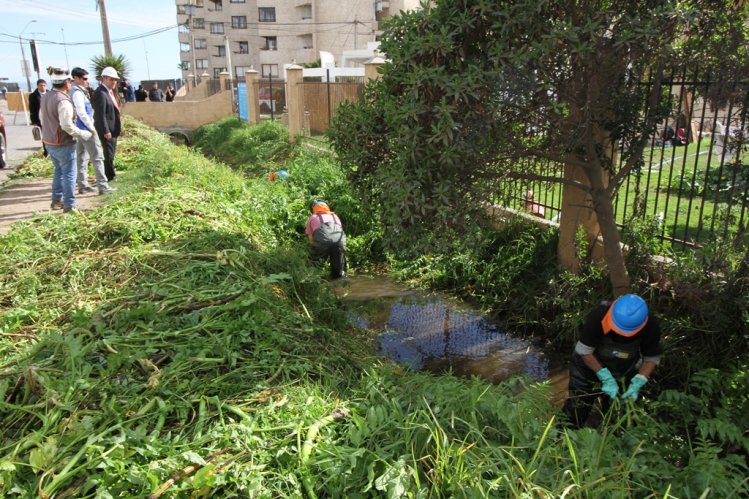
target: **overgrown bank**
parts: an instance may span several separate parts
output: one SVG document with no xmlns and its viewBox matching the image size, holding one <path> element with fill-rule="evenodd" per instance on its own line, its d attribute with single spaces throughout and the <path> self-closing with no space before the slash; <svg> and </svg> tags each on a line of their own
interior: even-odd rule
<svg viewBox="0 0 749 499">
<path fill-rule="evenodd" d="M 652 495 L 698 496 L 708 487 L 717 498 L 746 492 L 745 441 L 734 443 L 707 430 L 696 442 L 684 438 L 700 419 L 691 404 L 703 405 L 722 389 L 707 373 L 691 392 L 674 392 L 649 408 L 621 407 L 626 417 L 597 431 L 562 432 L 553 423 L 545 386 L 528 386 L 518 394 L 511 385 L 488 386 L 480 381 L 403 372 L 370 356 L 369 337 L 352 327 L 316 271 L 307 264 L 302 234 L 309 196 L 326 196 L 345 217 L 355 260 L 371 261 L 379 252 L 374 210 L 361 206 L 346 183 L 342 170 L 330 157 L 292 148 L 282 162 L 290 174 L 288 183 L 269 183 L 264 176 L 250 179 L 187 150 L 172 146 L 164 137 L 130 122 L 121 148 L 124 186 L 113 203 L 84 217 L 45 217 L 20 225 L 0 239 L 0 269 L 0 419 L 0 491 L 6 496 L 108 497 L 158 495 L 296 497 L 300 495 L 421 497 L 554 496 Z M 675 411 L 673 419 L 658 418 L 660 412 Z"/>
</svg>

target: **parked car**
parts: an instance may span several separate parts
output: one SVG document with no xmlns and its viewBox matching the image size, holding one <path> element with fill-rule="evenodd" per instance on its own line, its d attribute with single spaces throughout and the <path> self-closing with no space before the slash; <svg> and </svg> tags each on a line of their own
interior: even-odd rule
<svg viewBox="0 0 749 499">
<path fill-rule="evenodd" d="M 0 112 L 0 169 L 5 168 L 7 159 L 7 138 L 5 128 L 4 116 L 1 110 Z"/>
</svg>

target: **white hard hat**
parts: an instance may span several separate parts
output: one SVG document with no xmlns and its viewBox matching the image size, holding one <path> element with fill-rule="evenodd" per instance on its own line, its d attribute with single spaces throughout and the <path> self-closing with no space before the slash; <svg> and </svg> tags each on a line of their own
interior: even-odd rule
<svg viewBox="0 0 749 499">
<path fill-rule="evenodd" d="M 119 76 L 117 72 L 113 67 L 109 66 L 103 69 L 101 73 L 102 78 L 103 77 L 110 77 L 115 79 L 119 79 Z"/>
<path fill-rule="evenodd" d="M 50 76 L 51 83 L 54 85 L 58 85 L 66 82 L 66 81 L 71 79 L 69 72 L 66 70 L 58 68 L 54 68 Z"/>
</svg>

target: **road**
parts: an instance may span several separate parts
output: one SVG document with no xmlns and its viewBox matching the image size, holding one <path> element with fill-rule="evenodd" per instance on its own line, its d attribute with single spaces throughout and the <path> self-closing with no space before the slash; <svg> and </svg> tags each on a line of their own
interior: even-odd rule
<svg viewBox="0 0 749 499">
<path fill-rule="evenodd" d="M 41 142 L 33 140 L 31 128 L 20 113 L 15 117 L 15 113 L 7 111 L 7 103 L 0 99 L 0 109 L 5 114 L 6 133 L 8 141 L 8 167 L 0 170 L 0 235 L 7 233 L 11 225 L 17 221 L 30 218 L 38 214 L 61 214 L 61 210 L 50 211 L 51 194 L 51 179 L 35 179 L 27 182 L 4 185 L 16 168 L 22 164 L 29 155 L 40 150 Z M 92 193 L 77 196 L 77 204 L 79 209 L 84 210 L 92 209 L 99 205 L 103 198 Z M 16 118 L 16 124 L 12 123 Z"/>
</svg>

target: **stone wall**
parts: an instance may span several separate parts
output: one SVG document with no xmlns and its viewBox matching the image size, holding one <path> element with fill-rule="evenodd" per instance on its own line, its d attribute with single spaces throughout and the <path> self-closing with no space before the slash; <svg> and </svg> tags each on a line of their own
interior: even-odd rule
<svg viewBox="0 0 749 499">
<path fill-rule="evenodd" d="M 224 91 L 202 100 L 183 100 L 171 102 L 130 102 L 123 106 L 123 114 L 136 118 L 153 127 L 164 128 L 195 129 L 202 125 L 233 115 L 231 92 Z"/>
</svg>

